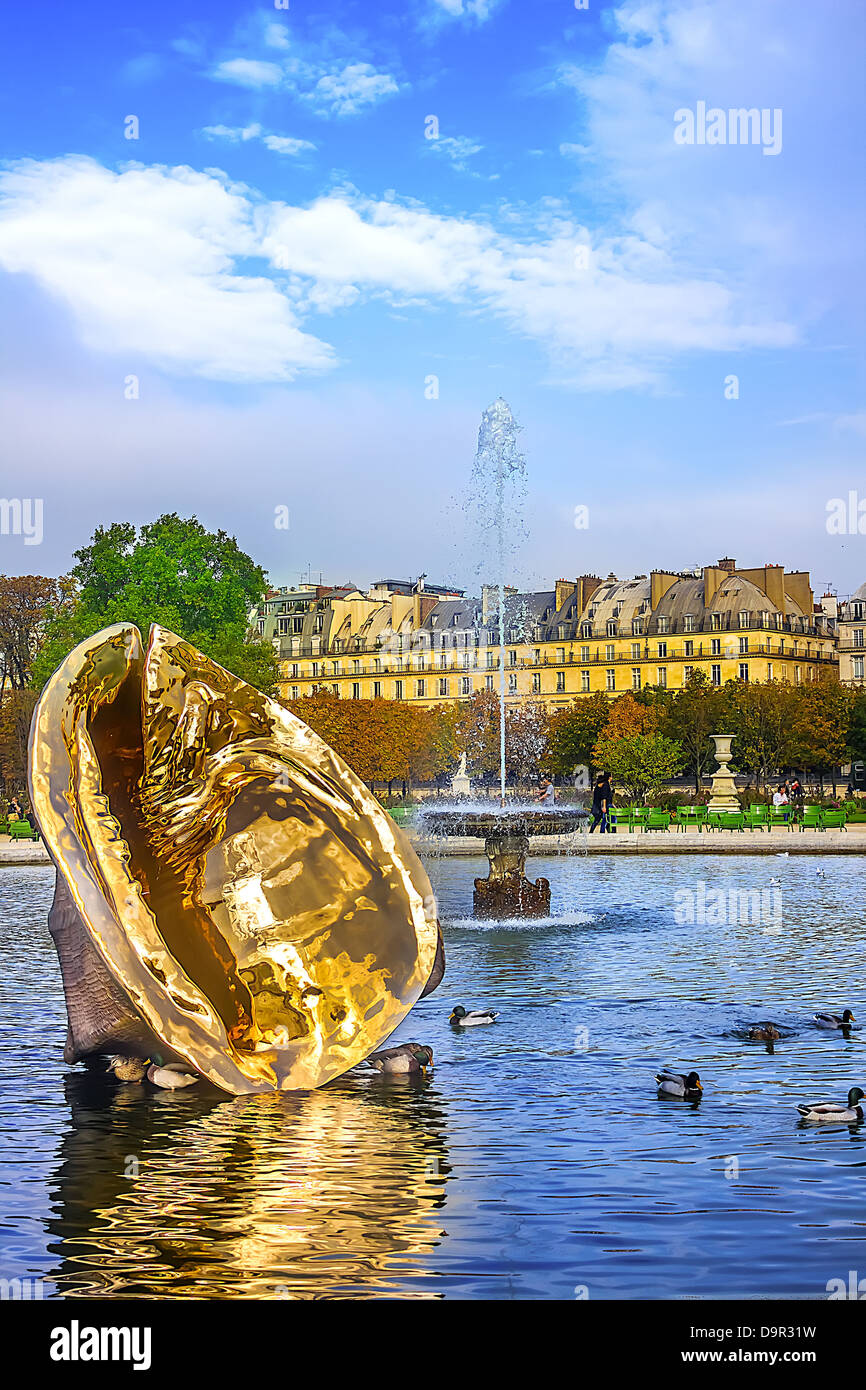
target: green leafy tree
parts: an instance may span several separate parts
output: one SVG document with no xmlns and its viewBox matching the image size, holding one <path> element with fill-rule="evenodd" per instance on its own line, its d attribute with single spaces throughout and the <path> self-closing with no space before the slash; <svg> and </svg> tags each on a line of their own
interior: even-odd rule
<svg viewBox="0 0 866 1390">
<path fill-rule="evenodd" d="M 551 717 L 549 735 L 549 751 L 552 770 L 560 775 L 569 776 L 579 766 L 592 766 L 593 750 L 600 736 L 608 725 L 612 706 L 607 696 L 602 692 L 597 692 L 584 699 L 578 700 L 557 710 Z"/>
<path fill-rule="evenodd" d="M 693 778 L 696 792 L 700 792 L 704 774 L 714 764 L 714 747 L 710 739 L 711 733 L 723 732 L 719 726 L 722 702 L 721 693 L 711 686 L 706 672 L 695 668 L 681 690 L 676 691 L 666 707 L 663 725 L 664 732 L 681 744 L 685 758 L 685 768 Z"/>
<path fill-rule="evenodd" d="M 765 789 L 770 774 L 791 763 L 792 733 L 797 710 L 795 688 L 780 682 L 747 683 L 740 681 L 728 681 L 724 688 L 721 710 L 728 727 L 716 732 L 733 734 L 732 763 L 735 770 L 754 773 L 758 786 Z"/>
<path fill-rule="evenodd" d="M 616 789 L 622 788 L 632 800 L 641 803 L 680 773 L 685 756 L 680 744 L 657 731 L 620 735 L 609 730 L 601 735 L 594 750 L 595 764 L 608 770 Z"/>
<path fill-rule="evenodd" d="M 849 710 L 849 719 L 847 739 L 851 755 L 855 760 L 866 760 L 866 690 L 857 690 L 853 692 Z"/>
<path fill-rule="evenodd" d="M 836 770 L 849 758 L 850 716 L 852 700 L 851 693 L 835 676 L 827 675 L 821 680 L 799 687 L 796 691 L 796 711 L 791 731 L 790 751 L 792 763 L 817 772 L 822 791 L 825 776 L 831 776 L 834 793 L 836 785 Z"/>
<path fill-rule="evenodd" d="M 266 574 L 225 531 L 209 532 L 195 517 L 183 518 L 172 512 L 137 530 L 130 522 L 97 529 L 89 545 L 74 553 L 77 563 L 69 576 L 75 587 L 75 599 L 50 619 L 33 670 L 34 683 L 41 686 L 76 643 L 115 622 L 133 622 L 145 635 L 154 622 L 174 632 L 250 683 L 269 692 L 276 687 L 279 660 L 270 644 L 257 640 L 249 630 L 249 614 L 266 590 Z"/>
</svg>

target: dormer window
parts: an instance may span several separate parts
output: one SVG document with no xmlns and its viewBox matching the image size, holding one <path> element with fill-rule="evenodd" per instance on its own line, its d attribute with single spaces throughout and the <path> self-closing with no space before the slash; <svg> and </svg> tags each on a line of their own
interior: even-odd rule
<svg viewBox="0 0 866 1390">
<path fill-rule="evenodd" d="M 618 624 L 614 621 L 607 621 L 607 635 L 614 638 L 617 634 Z"/>
<path fill-rule="evenodd" d="M 657 631 L 660 633 L 668 633 L 668 619 L 664 616 L 660 616 L 657 621 Z"/>
</svg>

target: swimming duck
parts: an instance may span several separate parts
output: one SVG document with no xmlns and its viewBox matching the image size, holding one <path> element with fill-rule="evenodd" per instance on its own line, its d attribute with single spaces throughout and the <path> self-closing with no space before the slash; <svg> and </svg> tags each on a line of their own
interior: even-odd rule
<svg viewBox="0 0 866 1390">
<path fill-rule="evenodd" d="M 119 1081 L 140 1083 L 144 1081 L 149 1064 L 149 1059 L 143 1060 L 137 1057 L 115 1055 L 108 1058 L 108 1068 Z"/>
<path fill-rule="evenodd" d="M 184 1064 L 172 1063 L 165 1066 L 150 1065 L 147 1069 L 147 1079 L 154 1085 L 160 1088 L 172 1090 L 185 1088 L 194 1084 L 199 1080 L 198 1076 L 185 1070 Z"/>
<path fill-rule="evenodd" d="M 804 1119 L 814 1122 L 862 1122 L 866 1116 L 866 1108 L 863 1103 L 866 1096 L 861 1088 L 853 1087 L 848 1091 L 847 1105 L 832 1103 L 823 1103 L 815 1105 L 798 1105 L 798 1110 Z"/>
<path fill-rule="evenodd" d="M 678 1074 L 663 1070 L 656 1077 L 659 1096 L 668 1096 L 686 1099 L 699 1099 L 702 1094 L 702 1084 L 698 1073 L 693 1070 L 686 1074 Z"/>
<path fill-rule="evenodd" d="M 847 1027 L 857 1021 L 850 1008 L 846 1008 L 841 1016 L 830 1013 L 816 1013 L 813 1017 L 813 1021 L 818 1027 L 826 1029 L 838 1029 Z"/>
<path fill-rule="evenodd" d="M 772 1041 L 781 1038 L 781 1031 L 772 1022 L 766 1021 L 756 1025 L 752 1026 L 749 1031 L 749 1038 L 753 1040 Z"/>
<path fill-rule="evenodd" d="M 426 1074 L 427 1069 L 433 1067 L 433 1047 L 412 1042 L 388 1048 L 378 1050 L 365 1059 L 365 1065 L 385 1074 Z"/>
<path fill-rule="evenodd" d="M 474 1010 L 468 1011 L 462 1006 L 456 1006 L 452 1011 L 449 1021 L 452 1025 L 463 1027 L 477 1026 L 491 1023 L 499 1016 L 498 1012 L 490 1010 Z"/>
</svg>

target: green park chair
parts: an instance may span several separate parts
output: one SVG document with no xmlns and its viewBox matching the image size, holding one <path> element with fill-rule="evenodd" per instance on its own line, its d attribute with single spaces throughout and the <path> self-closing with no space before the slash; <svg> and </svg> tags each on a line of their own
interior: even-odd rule
<svg viewBox="0 0 866 1390">
<path fill-rule="evenodd" d="M 5 818 L 0 818 L 0 834 L 9 834 L 9 821 Z"/>
<path fill-rule="evenodd" d="M 678 806 L 675 811 L 674 821 L 677 826 L 678 830 L 700 828 L 698 818 L 696 813 L 698 808 L 691 806 Z"/>
<path fill-rule="evenodd" d="M 803 807 L 799 824 L 801 830 L 806 829 L 822 829 L 822 807 L 810 804 Z"/>
<path fill-rule="evenodd" d="M 741 811 L 736 812 L 730 811 L 723 811 L 719 813 L 719 829 L 736 830 L 742 833 L 745 823 L 745 814 Z"/>
<path fill-rule="evenodd" d="M 655 830 L 668 831 L 670 824 L 670 819 L 668 813 L 662 810 L 655 808 L 649 808 L 642 824 L 643 831 L 650 831 Z"/>
<path fill-rule="evenodd" d="M 637 823 L 636 814 L 640 808 L 628 807 L 616 807 L 611 809 L 611 824 L 618 829 L 620 828 L 627 829 L 629 833 L 632 833 Z"/>
<path fill-rule="evenodd" d="M 779 807 L 770 807 L 768 824 L 770 829 L 777 827 L 782 827 L 793 830 L 793 808 L 789 806 L 781 806 Z"/>
<path fill-rule="evenodd" d="M 749 810 L 749 815 L 753 818 L 755 822 L 767 823 L 769 807 L 766 803 L 751 803 Z"/>
<path fill-rule="evenodd" d="M 769 824 L 767 814 L 766 816 L 767 806 L 761 807 L 752 807 L 749 811 L 744 813 L 744 823 L 751 830 L 760 829 L 758 830 L 769 829 Z"/>
<path fill-rule="evenodd" d="M 845 812 L 842 810 L 826 809 L 821 812 L 821 824 L 823 829 L 847 829 Z"/>
<path fill-rule="evenodd" d="M 10 822 L 9 829 L 9 833 L 12 840 L 39 840 L 39 832 L 30 825 L 28 821 L 24 820 L 20 820 Z"/>
</svg>

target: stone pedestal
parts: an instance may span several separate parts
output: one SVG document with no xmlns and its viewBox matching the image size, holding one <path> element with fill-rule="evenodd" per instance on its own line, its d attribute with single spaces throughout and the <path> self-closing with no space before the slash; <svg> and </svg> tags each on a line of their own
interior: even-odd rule
<svg viewBox="0 0 866 1390">
<path fill-rule="evenodd" d="M 550 883 L 543 877 L 533 883 L 525 877 L 525 861 L 529 846 L 528 836 L 519 833 L 487 835 L 485 842 L 485 852 L 491 865 L 488 879 L 475 879 L 474 910 L 476 917 L 496 918 L 546 916 L 550 914 Z"/>
<path fill-rule="evenodd" d="M 734 775 L 728 765 L 731 757 L 731 742 L 734 735 L 712 735 L 715 746 L 715 754 L 718 767 L 712 778 L 712 794 L 707 808 L 716 811 L 740 811 L 740 804 L 736 794 Z"/>
</svg>

